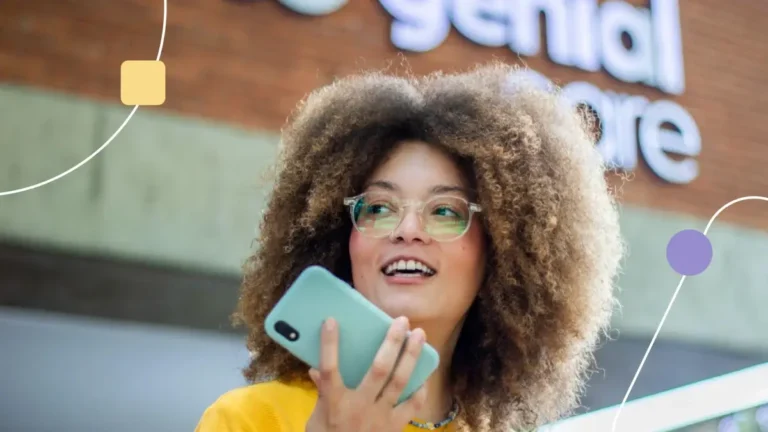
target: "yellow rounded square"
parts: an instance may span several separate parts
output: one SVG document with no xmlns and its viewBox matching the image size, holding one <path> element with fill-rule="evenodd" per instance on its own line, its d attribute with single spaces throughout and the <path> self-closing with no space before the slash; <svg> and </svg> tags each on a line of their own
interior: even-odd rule
<svg viewBox="0 0 768 432">
<path fill-rule="evenodd" d="M 122 62 L 121 69 L 121 100 L 124 105 L 137 105 L 156 106 L 161 105 L 165 102 L 166 94 L 166 69 L 165 64 L 161 61 L 145 61 L 147 60 L 133 61 L 128 61 Z"/>
</svg>

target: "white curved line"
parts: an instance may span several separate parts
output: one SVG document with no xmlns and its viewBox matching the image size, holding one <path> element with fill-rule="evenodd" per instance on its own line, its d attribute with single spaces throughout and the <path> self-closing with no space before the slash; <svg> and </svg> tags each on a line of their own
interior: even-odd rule
<svg viewBox="0 0 768 432">
<path fill-rule="evenodd" d="M 106 142 L 85 159 L 69 169 L 53 177 L 33 185 L 8 191 L 0 192 L 0 197 L 21 193 L 38 188 L 53 182 L 73 172 L 83 166 L 97 155 L 112 142 L 128 123 L 138 109 L 139 105 L 135 105 L 124 121 Z M 163 0 L 163 22 L 159 48 L 157 54 L 156 61 L 160 60 L 163 48 L 167 22 L 167 0 Z"/>
<path fill-rule="evenodd" d="M 57 180 L 67 175 L 76 170 L 88 162 L 105 148 L 117 136 L 132 117 L 138 108 L 137 104 L 131 111 L 128 116 L 113 135 L 99 148 L 81 162 L 56 176 L 36 184 L 22 188 L 4 192 L 0 192 L 0 196 L 12 195 L 35 189 Z"/>
<path fill-rule="evenodd" d="M 751 200 L 759 200 L 768 202 L 768 197 L 758 196 L 746 196 L 739 198 L 735 199 L 724 205 L 712 216 L 705 229 L 703 232 L 706 235 L 714 221 L 719 215 L 723 211 L 734 204 L 742 201 Z"/>
<path fill-rule="evenodd" d="M 161 35 L 158 51 L 156 58 L 156 61 L 160 61 L 164 45 L 164 41 L 166 32 L 167 20 L 167 12 L 168 14 L 167 1 L 169 0 L 163 0 L 163 22 L 162 26 Z"/>
<path fill-rule="evenodd" d="M 632 389 L 642 369 L 662 327 L 683 283 L 687 276 L 682 276 L 678 285 L 669 303 L 646 351 L 637 370 L 625 395 L 617 411 L 617 413 L 614 419 L 611 431 L 615 432 L 618 419 Z"/>
<path fill-rule="evenodd" d="M 687 276 L 682 276 L 680 281 L 666 309 L 658 326 L 646 351 L 637 370 L 625 395 L 618 409 L 613 421 L 611 432 L 615 432 L 618 419 L 632 389 L 658 336 L 669 313 Z M 736 203 L 749 200 L 759 200 L 768 202 L 768 197 L 758 196 L 747 196 L 735 199 L 724 205 L 714 213 L 703 232 L 706 235 L 711 226 L 718 216 L 726 209 Z"/>
</svg>

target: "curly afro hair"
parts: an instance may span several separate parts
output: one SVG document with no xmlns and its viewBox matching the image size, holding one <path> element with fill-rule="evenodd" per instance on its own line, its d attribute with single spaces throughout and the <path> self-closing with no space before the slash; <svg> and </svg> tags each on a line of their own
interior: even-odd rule
<svg viewBox="0 0 768 432">
<path fill-rule="evenodd" d="M 246 262 L 236 322 L 248 328 L 247 346 L 254 356 L 243 374 L 251 382 L 272 379 L 287 381 L 306 378 L 307 367 L 268 338 L 263 329 L 265 317 L 299 273 L 309 265 L 322 265 L 346 281 L 351 281 L 348 241 L 353 228 L 342 198 L 358 193 L 371 172 L 400 141 L 417 140 L 440 147 L 453 156 L 472 176 L 483 212 L 480 220 L 489 241 L 486 279 L 467 315 L 451 364 L 451 384 L 462 405 L 461 427 L 474 430 L 530 429 L 561 418 L 576 409 L 593 359 L 593 352 L 609 324 L 615 304 L 614 286 L 624 251 L 615 200 L 607 184 L 602 158 L 595 148 L 591 121 L 561 97 L 558 88 L 543 89 L 526 79 L 525 69 L 496 62 L 456 74 L 435 73 L 424 77 L 369 72 L 341 79 L 310 94 L 292 115 L 282 133 L 281 152 L 276 165 L 274 185 L 261 221 L 257 250 Z"/>
</svg>

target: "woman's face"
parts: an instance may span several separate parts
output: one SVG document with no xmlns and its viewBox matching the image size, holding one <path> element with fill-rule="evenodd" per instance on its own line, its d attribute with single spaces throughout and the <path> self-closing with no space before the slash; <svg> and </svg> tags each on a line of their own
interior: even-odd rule
<svg viewBox="0 0 768 432">
<path fill-rule="evenodd" d="M 484 238 L 481 225 L 475 216 L 466 235 L 449 242 L 437 242 L 425 232 L 418 215 L 418 206 L 410 206 L 404 212 L 405 216 L 389 237 L 369 238 L 353 228 L 349 244 L 351 260 L 353 284 L 360 293 L 393 317 L 406 316 L 413 322 L 440 321 L 453 326 L 463 317 L 474 300 L 482 280 L 485 261 Z M 403 202 L 423 202 L 436 195 L 458 197 L 470 200 L 465 191 L 468 185 L 455 163 L 439 149 L 420 142 L 405 142 L 396 147 L 387 159 L 368 179 L 366 192 L 390 193 Z M 431 275 L 392 274 L 390 263 L 400 260 L 420 262 L 435 272 Z"/>
</svg>

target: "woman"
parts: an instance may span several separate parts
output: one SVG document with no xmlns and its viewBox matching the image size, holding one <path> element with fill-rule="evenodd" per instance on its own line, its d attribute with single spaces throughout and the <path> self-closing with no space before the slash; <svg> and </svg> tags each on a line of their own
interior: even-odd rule
<svg viewBox="0 0 768 432">
<path fill-rule="evenodd" d="M 622 252 L 616 208 L 605 183 L 602 162 L 589 135 L 590 125 L 555 92 L 540 90 L 513 67 L 495 64 L 461 74 L 402 78 L 375 73 L 347 78 L 311 93 L 283 131 L 278 175 L 261 224 L 259 248 L 246 267 L 237 319 L 249 328 L 248 347 L 255 355 L 244 373 L 251 385 L 228 392 L 206 410 L 197 431 L 309 432 L 414 431 L 425 429 L 475 431 L 528 430 L 562 417 L 577 405 L 595 344 L 609 321 L 614 304 L 613 285 Z M 345 389 L 334 366 L 338 329 L 331 318 L 322 333 L 321 371 L 311 370 L 269 339 L 263 331 L 264 318 L 301 271 L 311 264 L 322 265 L 343 279 L 396 320 L 363 383 L 356 389 Z M 402 405 L 394 404 L 425 339 L 440 353 L 441 365 L 422 388 Z M 408 329 L 412 330 L 401 361 L 395 362 Z M 396 364 L 392 380 L 386 378 Z"/>
</svg>

